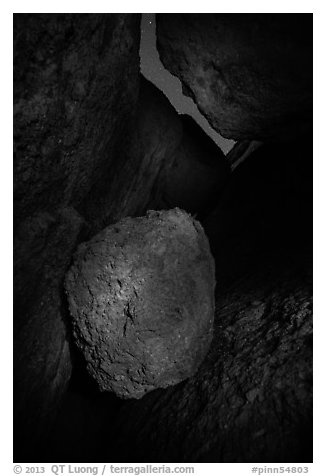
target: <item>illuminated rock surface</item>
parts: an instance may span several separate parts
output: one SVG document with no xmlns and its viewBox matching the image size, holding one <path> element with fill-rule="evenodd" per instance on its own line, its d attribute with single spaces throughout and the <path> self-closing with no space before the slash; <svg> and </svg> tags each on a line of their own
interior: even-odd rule
<svg viewBox="0 0 326 476">
<path fill-rule="evenodd" d="M 112 391 L 122 398 L 140 398 L 146 393 L 157 388 L 163 388 L 176 384 L 193 375 L 207 353 L 212 338 L 214 314 L 214 263 L 204 231 L 199 224 L 183 211 L 176 209 L 164 212 L 149 211 L 145 217 L 127 218 L 116 224 L 108 227 L 88 242 L 81 245 L 74 258 L 74 263 L 66 276 L 66 288 L 71 313 L 73 317 L 74 336 L 86 359 L 88 371 L 98 383 L 100 389 Z"/>
</svg>

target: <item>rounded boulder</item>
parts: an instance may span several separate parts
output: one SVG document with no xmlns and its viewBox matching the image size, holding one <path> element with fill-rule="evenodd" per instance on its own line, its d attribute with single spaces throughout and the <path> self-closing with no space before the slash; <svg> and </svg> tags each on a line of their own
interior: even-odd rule
<svg viewBox="0 0 326 476">
<path fill-rule="evenodd" d="M 140 398 L 149 391 L 177 384 L 195 373 L 208 351 L 213 333 L 214 309 L 215 269 L 208 241 L 200 224 L 180 208 L 167 211 L 149 211 L 145 217 L 126 218 L 115 224 L 109 226 L 89 241 L 80 245 L 74 257 L 74 261 L 66 276 L 65 286 L 73 322 L 74 339 L 86 359 L 88 371 L 98 384 L 100 390 L 114 392 L 119 398 Z"/>
</svg>

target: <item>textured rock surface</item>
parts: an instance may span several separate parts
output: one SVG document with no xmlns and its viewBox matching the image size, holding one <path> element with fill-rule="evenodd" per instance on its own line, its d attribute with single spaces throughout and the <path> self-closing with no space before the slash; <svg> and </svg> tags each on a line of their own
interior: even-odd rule
<svg viewBox="0 0 326 476">
<path fill-rule="evenodd" d="M 15 313 L 14 328 L 14 425 L 16 449 L 19 448 L 21 460 L 33 458 L 29 452 L 31 448 L 35 449 L 48 430 L 50 422 L 56 417 L 56 410 L 67 387 L 72 368 L 67 332 L 65 323 L 66 313 L 62 300 L 62 282 L 66 271 L 70 263 L 72 253 L 80 237 L 83 221 L 72 208 L 60 210 L 54 214 L 40 213 L 26 219 L 18 229 L 14 244 L 14 309 Z"/>
<path fill-rule="evenodd" d="M 160 56 L 165 67 L 181 79 L 186 93 L 193 97 L 199 108 L 214 128 L 226 137 L 237 139 L 264 139 L 273 136 L 287 137 L 292 134 L 300 135 L 305 128 L 311 128 L 312 108 L 312 15 L 278 14 L 231 14 L 161 14 L 157 15 L 158 47 Z"/>
<path fill-rule="evenodd" d="M 212 335 L 214 311 L 214 263 L 210 254 L 208 242 L 200 225 L 179 208 L 165 212 L 148 212 L 147 217 L 129 218 L 107 228 L 90 241 L 79 246 L 73 265 L 66 277 L 66 287 L 77 345 L 81 348 L 86 358 L 88 371 L 98 383 L 100 389 L 112 391 L 122 398 L 140 398 L 146 393 L 152 390 L 173 385 L 191 376 L 197 369 L 208 351 Z"/>
<path fill-rule="evenodd" d="M 135 107 L 138 94 L 139 53 L 139 16 L 134 14 L 16 14 L 14 18 L 14 128 L 15 150 L 14 167 L 15 189 L 15 218 L 16 222 L 36 212 L 67 205 L 80 206 L 92 187 L 112 166 L 112 155 L 117 143 L 123 142 L 129 118 Z"/>
</svg>

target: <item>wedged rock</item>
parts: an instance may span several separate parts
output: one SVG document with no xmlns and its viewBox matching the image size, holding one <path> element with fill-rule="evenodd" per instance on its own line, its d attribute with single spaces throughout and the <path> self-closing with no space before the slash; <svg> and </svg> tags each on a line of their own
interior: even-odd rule
<svg viewBox="0 0 326 476">
<path fill-rule="evenodd" d="M 52 213 L 40 213 L 26 219 L 19 228 L 14 243 L 14 309 L 15 313 L 14 330 L 14 434 L 15 440 L 14 455 L 16 460 L 36 460 L 38 447 L 49 431 L 70 378 L 72 366 L 66 323 L 66 314 L 62 284 L 65 273 L 70 263 L 72 253 L 80 237 L 84 221 L 71 207 Z"/>
<path fill-rule="evenodd" d="M 272 137 L 300 136 L 305 130 L 311 128 L 312 114 L 312 14 L 157 14 L 157 41 L 160 57 L 165 67 L 181 80 L 185 93 L 193 97 L 199 109 L 214 128 L 224 136 L 235 140 L 244 139 L 262 140 Z"/>
<path fill-rule="evenodd" d="M 111 391 L 122 398 L 140 398 L 149 391 L 174 385 L 194 374 L 207 353 L 212 337 L 214 314 L 214 262 L 211 256 L 207 239 L 199 223 L 179 209 L 159 212 L 149 211 L 145 217 L 127 218 L 114 225 L 108 227 L 88 242 L 82 244 L 75 255 L 73 264 L 66 276 L 65 285 L 73 322 L 75 341 L 85 356 L 88 371 L 97 382 L 100 389 Z"/>
</svg>

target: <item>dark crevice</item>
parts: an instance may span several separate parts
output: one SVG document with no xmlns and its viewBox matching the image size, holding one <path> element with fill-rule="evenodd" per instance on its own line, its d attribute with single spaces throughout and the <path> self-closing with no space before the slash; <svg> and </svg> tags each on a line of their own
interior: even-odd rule
<svg viewBox="0 0 326 476">
<path fill-rule="evenodd" d="M 165 94 L 168 99 L 179 114 L 183 114 L 190 115 L 196 122 L 215 143 L 220 147 L 225 155 L 231 150 L 235 143 L 233 140 L 224 138 L 213 129 L 209 124 L 207 120 L 199 111 L 191 97 L 184 95 L 183 86 L 178 78 L 165 69 L 160 59 L 156 46 L 156 14 L 147 14 L 143 13 L 142 18 L 141 31 L 142 31 L 140 47 L 141 69 L 142 74 Z"/>
</svg>

